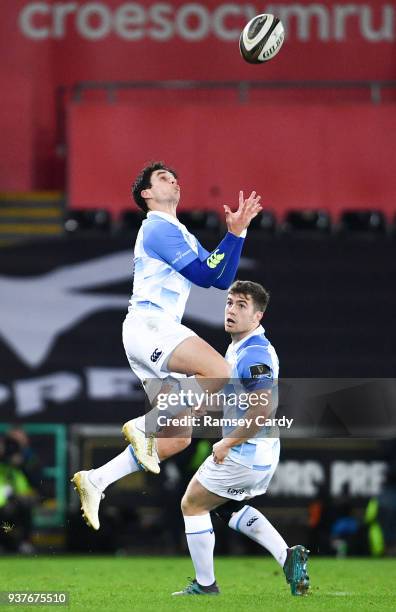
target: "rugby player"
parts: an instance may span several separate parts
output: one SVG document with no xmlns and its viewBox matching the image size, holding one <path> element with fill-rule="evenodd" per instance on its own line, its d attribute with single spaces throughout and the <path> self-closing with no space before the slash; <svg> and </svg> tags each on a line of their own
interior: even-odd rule
<svg viewBox="0 0 396 612">
<path fill-rule="evenodd" d="M 192 283 L 204 287 L 227 289 L 235 277 L 247 229 L 252 219 L 261 211 L 260 197 L 254 190 L 246 200 L 240 191 L 238 209 L 233 213 L 228 205 L 224 205 L 227 234 L 210 254 L 177 218 L 176 211 L 180 196 L 180 188 L 176 172 L 159 161 L 144 168 L 137 178 L 132 189 L 135 202 L 147 215 L 138 233 L 134 250 L 135 262 L 133 291 L 123 329 L 123 343 L 131 368 L 141 381 L 152 404 L 161 389 L 163 380 L 175 375 L 181 386 L 184 377 L 188 389 L 198 393 L 218 391 L 230 377 L 230 366 L 218 352 L 181 322 Z M 153 435 L 147 437 L 146 420 L 144 416 L 124 423 L 123 432 L 130 445 L 101 471 L 81 471 L 76 473 L 72 480 L 80 496 L 86 521 L 95 529 L 99 528 L 97 510 L 100 500 L 99 492 L 93 504 L 87 502 L 93 498 L 92 485 L 101 492 L 112 482 L 140 468 L 156 473 L 160 471 L 159 462 L 184 449 L 190 442 L 190 436 L 173 438 L 164 437 L 156 441 Z"/>
<path fill-rule="evenodd" d="M 123 326 L 123 341 L 127 356 L 132 369 L 142 382 L 150 401 L 154 401 L 161 388 L 161 381 L 173 373 L 190 377 L 186 383 L 189 389 L 200 393 L 204 390 L 210 393 L 219 390 L 229 376 L 229 366 L 222 356 L 181 322 L 192 283 L 204 287 L 227 289 L 235 277 L 247 228 L 251 220 L 261 211 L 260 198 L 254 191 L 246 201 L 240 191 L 238 210 L 233 213 L 228 206 L 224 206 L 228 232 L 215 250 L 210 253 L 202 247 L 196 238 L 177 220 L 176 211 L 180 196 L 180 189 L 176 172 L 160 163 L 154 163 L 144 169 L 135 182 L 133 192 L 136 204 L 148 214 L 138 233 L 135 246 L 135 263 L 133 291 L 129 311 Z M 137 459 L 145 469 L 158 473 L 159 466 L 153 437 L 147 439 L 145 425 L 148 421 L 147 416 L 127 422 L 123 428 L 123 432 L 133 449 Z"/>
<path fill-rule="evenodd" d="M 259 417 L 267 417 L 276 410 L 279 363 L 275 350 L 265 336 L 265 332 L 260 323 L 269 301 L 269 294 L 261 285 L 248 281 L 236 281 L 229 289 L 225 311 L 225 330 L 229 332 L 232 340 L 225 357 L 232 369 L 230 381 L 226 388 L 228 395 L 239 396 L 243 393 L 247 398 L 242 407 L 236 402 L 224 406 L 224 417 L 238 417 L 255 424 L 251 427 L 241 425 L 237 428 L 223 427 L 223 438 L 213 446 L 213 454 L 207 458 L 190 481 L 181 503 L 187 540 L 196 575 L 195 579 L 184 589 L 172 595 L 216 595 L 220 592 L 215 579 L 213 555 L 215 539 L 210 513 L 213 509 L 233 529 L 241 532 L 268 550 L 282 568 L 293 595 L 305 595 L 310 587 L 307 571 L 308 550 L 300 544 L 290 548 L 282 537 L 262 513 L 248 503 L 250 499 L 265 493 L 279 462 L 280 441 L 278 437 L 271 437 L 269 429 L 258 426 Z"/>
</svg>

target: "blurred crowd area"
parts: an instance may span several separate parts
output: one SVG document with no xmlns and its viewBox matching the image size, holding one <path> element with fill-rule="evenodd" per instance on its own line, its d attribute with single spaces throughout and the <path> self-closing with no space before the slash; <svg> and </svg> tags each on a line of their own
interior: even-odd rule
<svg viewBox="0 0 396 612">
<path fill-rule="evenodd" d="M 42 483 L 41 465 L 39 457 L 32 446 L 29 438 L 23 429 L 16 427 L 10 429 L 5 435 L 0 438 L 0 553 L 8 552 L 13 553 L 32 554 L 34 550 L 31 539 L 33 524 L 33 511 L 39 502 Z"/>
<path fill-rule="evenodd" d="M 308 545 L 312 551 L 325 555 L 335 555 L 339 557 L 365 555 L 376 557 L 387 556 L 396 556 L 396 440 L 383 441 L 384 457 L 388 464 L 387 476 L 381 491 L 379 495 L 369 499 L 363 514 L 359 521 L 354 512 L 352 500 L 344 496 L 335 500 L 331 498 L 325 487 L 320 487 L 319 493 L 316 499 L 309 504 L 308 511 L 309 540 Z"/>
<path fill-rule="evenodd" d="M 6 554 L 93 553 L 126 555 L 145 554 L 185 554 L 186 548 L 183 525 L 180 509 L 180 500 L 191 477 L 202 462 L 211 451 L 211 443 L 207 440 L 194 440 L 188 449 L 164 463 L 160 475 L 141 481 L 138 476 L 124 478 L 123 488 L 113 485 L 108 489 L 100 510 L 101 528 L 99 532 L 92 531 L 83 522 L 79 509 L 71 507 L 58 527 L 62 535 L 60 547 L 54 549 L 44 543 L 51 541 L 43 528 L 38 529 L 34 516 L 49 496 L 44 475 L 45 460 L 22 428 L 13 426 L 0 439 L 0 554 Z M 283 531 L 285 538 L 292 543 L 301 538 L 314 554 L 340 557 L 364 555 L 373 557 L 396 556 L 396 440 L 382 442 L 383 455 L 389 466 L 386 480 L 379 495 L 368 499 L 362 513 L 356 511 L 356 500 L 346 496 L 332 497 L 325 485 L 319 488 L 316 497 L 307 502 L 301 521 L 297 524 L 287 519 L 287 510 L 280 519 L 269 502 L 266 508 L 267 497 L 257 498 L 256 505 Z M 216 550 L 218 554 L 263 554 L 263 549 L 253 542 L 232 531 L 214 513 L 213 522 L 216 533 Z M 68 489 L 68 482 L 65 477 L 63 486 Z"/>
</svg>

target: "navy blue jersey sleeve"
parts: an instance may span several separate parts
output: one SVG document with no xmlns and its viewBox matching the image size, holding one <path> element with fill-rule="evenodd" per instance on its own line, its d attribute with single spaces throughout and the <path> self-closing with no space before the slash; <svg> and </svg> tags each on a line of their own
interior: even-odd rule
<svg viewBox="0 0 396 612">
<path fill-rule="evenodd" d="M 228 288 L 235 276 L 238 266 L 244 239 L 228 232 L 215 250 L 211 254 L 198 243 L 198 255 L 189 245 L 180 229 L 174 224 L 162 219 L 157 219 L 144 227 L 143 238 L 143 246 L 146 253 L 150 256 L 168 263 L 174 269 L 196 285 L 208 288 L 212 286 L 222 289 Z"/>
<path fill-rule="evenodd" d="M 251 391 L 262 389 L 271 389 L 274 385 L 274 376 L 271 358 L 266 350 L 261 347 L 252 346 L 245 349 L 241 355 L 237 362 L 237 369 L 238 375 L 242 383 L 246 390 Z"/>
<path fill-rule="evenodd" d="M 144 227 L 143 242 L 143 247 L 147 254 L 154 258 L 162 260 L 167 263 L 178 272 L 197 258 L 197 255 L 185 239 L 180 229 L 174 224 L 162 219 L 151 222 L 145 229 Z"/>
<path fill-rule="evenodd" d="M 237 270 L 244 242 L 244 240 L 240 238 L 234 247 L 232 254 L 232 262 L 225 265 L 222 270 L 220 274 L 215 281 L 212 286 L 219 289 L 228 289 L 234 280 L 236 275 Z"/>
<path fill-rule="evenodd" d="M 215 250 L 211 253 L 202 261 L 198 257 L 183 268 L 179 272 L 192 282 L 200 286 L 205 287 L 213 286 L 222 289 L 227 289 L 235 276 L 238 266 L 244 238 L 240 238 L 229 232 L 228 232 Z M 208 253 L 203 250 L 202 252 Z"/>
</svg>

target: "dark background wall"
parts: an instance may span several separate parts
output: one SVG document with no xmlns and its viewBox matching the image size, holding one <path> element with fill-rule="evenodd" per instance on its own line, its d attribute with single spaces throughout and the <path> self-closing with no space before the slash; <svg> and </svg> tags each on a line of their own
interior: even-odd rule
<svg viewBox="0 0 396 612">
<path fill-rule="evenodd" d="M 129 373 L 121 341 L 121 328 L 132 286 L 132 246 L 135 235 L 107 236 L 101 238 L 84 237 L 4 248 L 0 253 L 3 310 L 0 348 L 1 382 L 4 386 L 0 409 L 5 418 L 18 416 L 17 404 L 22 419 L 40 419 L 47 400 L 26 400 L 20 380 L 32 380 L 69 372 L 76 376 L 64 381 L 66 397 L 51 400 L 59 407 L 52 415 L 58 421 L 72 413 L 79 421 L 92 419 L 87 401 L 87 368 L 122 368 Z M 395 334 L 394 315 L 396 303 L 395 278 L 395 243 L 393 239 L 325 237 L 315 239 L 288 237 L 266 238 L 252 230 L 247 240 L 238 277 L 262 282 L 272 293 L 270 306 L 265 316 L 264 325 L 280 356 L 282 377 L 355 377 L 360 378 L 391 377 L 395 375 Z M 184 321 L 220 351 L 224 351 L 229 341 L 222 328 L 225 292 L 193 289 Z M 109 422 L 120 422 L 122 414 L 114 412 L 112 402 L 99 401 L 103 409 L 102 419 L 106 419 L 106 406 L 111 407 L 108 413 Z M 203 234 L 199 237 L 208 248 L 214 247 L 220 238 L 216 235 Z"/>
</svg>

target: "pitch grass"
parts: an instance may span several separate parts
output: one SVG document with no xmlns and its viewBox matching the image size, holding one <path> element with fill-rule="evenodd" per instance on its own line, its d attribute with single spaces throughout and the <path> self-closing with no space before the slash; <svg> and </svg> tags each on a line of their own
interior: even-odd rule
<svg viewBox="0 0 396 612">
<path fill-rule="evenodd" d="M 356 611 L 381 610 L 396 610 L 396 560 L 347 559 L 343 560 L 318 558 L 310 560 L 309 572 L 313 589 L 308 597 L 292 597 L 278 566 L 271 558 L 250 557 L 216 558 L 216 574 L 222 593 L 216 597 L 189 597 L 171 598 L 171 592 L 183 588 L 187 583 L 187 577 L 192 575 L 192 566 L 189 558 L 157 557 L 64 557 L 54 556 L 33 558 L 7 557 L 0 558 L 0 590 L 39 591 L 69 591 L 70 607 L 56 606 L 58 610 L 72 610 L 120 612 L 160 612 L 167 611 L 184 612 L 198 610 L 220 612 L 232 611 L 245 612 L 303 610 L 317 611 L 352 610 Z M 5 606 L 4 610 L 48 610 L 49 606 L 20 606 Z"/>
</svg>

